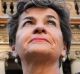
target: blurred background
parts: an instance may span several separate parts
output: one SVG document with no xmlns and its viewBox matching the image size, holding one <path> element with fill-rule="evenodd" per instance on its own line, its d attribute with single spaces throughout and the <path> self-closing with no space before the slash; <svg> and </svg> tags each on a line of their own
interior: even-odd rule
<svg viewBox="0 0 80 74">
<path fill-rule="evenodd" d="M 22 74 L 22 70 L 20 65 L 17 63 L 19 63 L 17 59 L 15 61 L 14 59 L 11 48 L 9 46 L 9 40 L 8 42 L 9 38 L 8 35 L 8 31 L 6 27 L 7 27 L 7 24 L 12 15 L 13 15 L 17 12 L 16 11 L 17 0 L 0 0 L 0 74 Z M 66 7 L 70 13 L 70 22 L 72 33 L 72 39 L 70 51 L 68 56 L 67 57 L 66 61 L 62 63 L 62 65 L 60 69 L 61 69 L 61 74 L 80 74 L 80 0 L 56 0 L 58 1 L 63 5 L 61 6 L 66 6 Z M 63 2 L 64 1 L 64 5 L 60 2 Z"/>
</svg>

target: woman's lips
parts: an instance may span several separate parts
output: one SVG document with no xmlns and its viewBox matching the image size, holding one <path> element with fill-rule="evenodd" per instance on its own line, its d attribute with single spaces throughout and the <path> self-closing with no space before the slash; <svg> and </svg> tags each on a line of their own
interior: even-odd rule
<svg viewBox="0 0 80 74">
<path fill-rule="evenodd" d="M 46 42 L 44 41 L 49 42 L 46 38 L 45 38 L 34 38 L 29 42 Z"/>
</svg>

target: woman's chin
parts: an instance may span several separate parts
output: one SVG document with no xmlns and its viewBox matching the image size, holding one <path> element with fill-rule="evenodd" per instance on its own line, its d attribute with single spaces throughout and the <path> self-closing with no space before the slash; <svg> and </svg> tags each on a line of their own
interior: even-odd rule
<svg viewBox="0 0 80 74">
<path fill-rule="evenodd" d="M 53 60 L 53 55 L 52 57 L 53 52 L 52 54 L 53 51 L 51 46 L 49 45 L 43 44 L 45 45 L 34 45 L 36 44 L 30 46 L 26 49 L 27 51 L 25 53 L 25 58 L 26 56 L 27 60 L 29 63 L 33 61 L 40 62 L 47 62 L 51 60 Z"/>
<path fill-rule="evenodd" d="M 24 49 L 28 51 L 26 52 L 32 53 L 30 52 L 41 53 L 48 53 L 52 50 L 52 46 L 49 44 L 33 44 L 29 45 L 27 49 Z"/>
</svg>

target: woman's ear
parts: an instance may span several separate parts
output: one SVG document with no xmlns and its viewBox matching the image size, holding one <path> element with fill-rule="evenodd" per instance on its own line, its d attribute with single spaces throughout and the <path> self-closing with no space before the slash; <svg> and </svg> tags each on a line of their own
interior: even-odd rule
<svg viewBox="0 0 80 74">
<path fill-rule="evenodd" d="M 15 45 L 13 45 L 11 47 L 13 52 L 14 50 L 15 52 Z"/>
<path fill-rule="evenodd" d="M 14 58 L 14 62 L 17 63 L 18 63 L 18 60 L 17 55 L 18 57 L 16 50 L 15 49 L 15 45 L 12 45 L 11 49 L 12 47 L 12 55 Z"/>
<path fill-rule="evenodd" d="M 62 61 L 64 62 L 67 58 L 67 49 L 65 45 L 61 53 Z"/>
<path fill-rule="evenodd" d="M 12 50 L 12 55 L 13 57 L 17 57 L 17 53 L 15 49 L 15 45 L 13 45 L 11 46 Z"/>
</svg>

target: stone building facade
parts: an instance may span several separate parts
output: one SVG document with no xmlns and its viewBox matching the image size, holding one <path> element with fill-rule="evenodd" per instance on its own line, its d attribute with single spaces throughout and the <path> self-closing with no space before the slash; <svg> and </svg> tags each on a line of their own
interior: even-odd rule
<svg viewBox="0 0 80 74">
<path fill-rule="evenodd" d="M 18 74 L 22 74 L 21 67 L 18 65 L 14 63 L 14 59 L 11 55 L 10 52 L 11 54 L 11 48 L 9 47 L 8 36 L 8 32 L 6 28 L 8 20 L 9 20 L 11 14 L 12 16 L 16 11 L 16 6 L 17 2 L 16 1 L 18 0 L 0 0 L 0 74 L 8 74 L 12 73 L 11 74 L 15 72 L 13 71 L 17 71 L 17 74 L 20 73 Z M 64 0 L 67 8 L 68 8 L 68 9 L 70 13 L 70 16 L 71 20 L 70 18 L 71 22 L 70 20 L 71 25 L 72 35 L 72 44 L 70 50 L 70 52 L 67 59 L 62 65 L 61 72 L 63 73 L 64 70 L 65 74 L 78 74 L 78 73 L 80 74 L 80 0 Z M 13 1 L 13 5 L 11 10 L 10 8 L 10 5 Z M 2 6 L 5 5 L 5 7 Z M 5 4 L 6 1 L 6 6 Z"/>
</svg>

